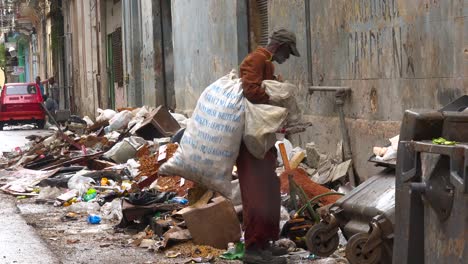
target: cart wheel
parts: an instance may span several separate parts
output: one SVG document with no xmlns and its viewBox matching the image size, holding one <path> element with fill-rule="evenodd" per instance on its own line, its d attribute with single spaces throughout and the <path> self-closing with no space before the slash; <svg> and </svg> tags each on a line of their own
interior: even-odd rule
<svg viewBox="0 0 468 264">
<path fill-rule="evenodd" d="M 365 245 L 369 238 L 369 234 L 365 233 L 359 233 L 352 236 L 349 240 L 347 244 L 345 249 L 346 257 L 351 264 L 375 264 L 379 263 L 382 253 L 382 249 L 380 245 L 370 251 L 366 254 L 363 253 L 363 249 Z"/>
<path fill-rule="evenodd" d="M 320 223 L 313 226 L 307 233 L 305 237 L 307 247 L 309 251 L 318 256 L 323 257 L 327 257 L 334 253 L 338 247 L 339 243 L 339 237 L 337 232 L 329 239 L 325 240 L 328 235 L 329 237 L 329 229 L 327 225 L 323 223 Z"/>
</svg>

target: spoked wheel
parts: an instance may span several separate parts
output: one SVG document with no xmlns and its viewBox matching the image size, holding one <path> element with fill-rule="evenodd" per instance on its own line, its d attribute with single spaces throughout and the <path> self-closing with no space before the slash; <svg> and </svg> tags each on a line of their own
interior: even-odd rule
<svg viewBox="0 0 468 264">
<path fill-rule="evenodd" d="M 369 238 L 369 234 L 365 233 L 359 233 L 352 236 L 349 240 L 347 244 L 345 249 L 346 257 L 351 264 L 376 264 L 380 261 L 382 254 L 382 250 L 381 245 L 379 245 L 367 253 L 364 253 L 364 247 L 367 242 Z"/>
<path fill-rule="evenodd" d="M 338 233 L 333 234 L 330 238 L 330 231 L 327 225 L 323 223 L 320 223 L 313 226 L 307 233 L 305 237 L 308 250 L 314 254 L 321 257 L 327 257 L 334 253 L 338 247 L 339 243 L 339 238 Z"/>
</svg>

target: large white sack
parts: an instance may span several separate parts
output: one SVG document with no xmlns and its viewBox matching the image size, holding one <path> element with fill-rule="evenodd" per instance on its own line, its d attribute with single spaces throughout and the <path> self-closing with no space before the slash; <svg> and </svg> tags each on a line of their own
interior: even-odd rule
<svg viewBox="0 0 468 264">
<path fill-rule="evenodd" d="M 286 108 L 288 110 L 287 123 L 291 124 L 300 121 L 302 114 L 299 108 L 295 97 L 297 93 L 298 89 L 296 85 L 286 82 L 280 82 L 273 80 L 266 80 L 262 82 L 262 86 L 265 90 L 265 91 L 269 96 L 271 104 L 282 107 Z"/>
<path fill-rule="evenodd" d="M 232 170 L 237 158 L 244 128 L 244 106 L 241 82 L 233 70 L 231 73 L 219 79 L 204 90 L 199 99 L 196 107 L 188 123 L 179 147 L 173 157 L 160 167 L 159 173 L 165 175 L 178 175 L 201 184 L 230 198 L 232 189 L 231 184 Z"/>
<path fill-rule="evenodd" d="M 243 138 L 245 144 L 250 153 L 258 159 L 263 159 L 267 151 L 273 147 L 274 147 L 276 140 L 276 133 L 282 126 L 288 115 L 288 112 L 286 108 L 263 104 L 252 104 L 245 98 L 245 130 Z"/>
</svg>

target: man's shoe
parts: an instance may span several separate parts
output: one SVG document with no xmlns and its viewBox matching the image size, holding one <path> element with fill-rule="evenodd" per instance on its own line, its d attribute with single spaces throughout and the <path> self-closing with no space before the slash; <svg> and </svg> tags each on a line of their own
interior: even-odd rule
<svg viewBox="0 0 468 264">
<path fill-rule="evenodd" d="M 282 247 L 280 247 L 273 245 L 271 245 L 266 248 L 267 252 L 268 250 L 274 256 L 281 256 L 285 255 L 289 253 L 287 249 Z"/>
<path fill-rule="evenodd" d="M 275 256 L 272 255 L 270 251 L 260 251 L 246 250 L 244 254 L 243 261 L 244 263 L 251 264 L 286 264 L 287 262 L 286 258 Z"/>
</svg>

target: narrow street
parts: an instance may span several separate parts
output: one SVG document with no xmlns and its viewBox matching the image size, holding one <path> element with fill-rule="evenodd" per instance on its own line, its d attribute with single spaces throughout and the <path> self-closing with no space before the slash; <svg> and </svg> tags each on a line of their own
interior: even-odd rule
<svg viewBox="0 0 468 264">
<path fill-rule="evenodd" d="M 294 0 L 0 0 L 0 264 L 32 263 L 73 264 L 77 263 L 176 264 L 210 263 L 233 264 L 468 264 L 468 251 L 468 0 L 371 0 Z"/>
<path fill-rule="evenodd" d="M 41 238 L 32 227 L 28 225 L 21 215 L 16 205 L 15 197 L 0 193 L 0 243 L 1 247 L 0 254 L 0 263 L 59 263 L 56 257 Z M 25 137 L 31 135 L 46 135 L 51 134 L 51 131 L 26 129 L 25 131 L 18 128 L 13 128 L 13 130 L 0 131 L 0 152 L 9 151 L 13 148 L 25 145 L 28 141 Z"/>
<path fill-rule="evenodd" d="M 16 147 L 20 147 L 27 143 L 29 140 L 26 139 L 26 137 L 31 135 L 44 136 L 53 134 L 53 131 L 47 130 L 38 130 L 31 126 L 26 125 L 24 126 L 16 126 L 4 127 L 4 131 L 0 131 L 0 152 L 10 151 Z"/>
<path fill-rule="evenodd" d="M 131 239 L 131 235 L 119 234 L 114 234 L 113 227 L 114 222 L 91 227 L 86 221 L 86 214 L 82 215 L 79 221 L 71 222 L 63 221 L 64 211 L 60 208 L 56 208 L 49 204 L 37 204 L 27 199 L 19 200 L 0 191 L 0 264 L 29 264 L 33 263 L 44 264 L 67 263 L 90 263 L 94 262 L 105 263 L 177 263 L 170 260 L 164 260 L 164 255 L 152 253 L 144 249 L 132 248 L 127 245 L 127 240 Z M 51 135 L 53 131 L 33 129 L 27 126 L 17 127 L 7 127 L 4 131 L 0 131 L 0 152 L 10 151 L 14 148 L 24 146 L 28 141 L 26 137 L 32 135 L 46 136 Z"/>
</svg>

